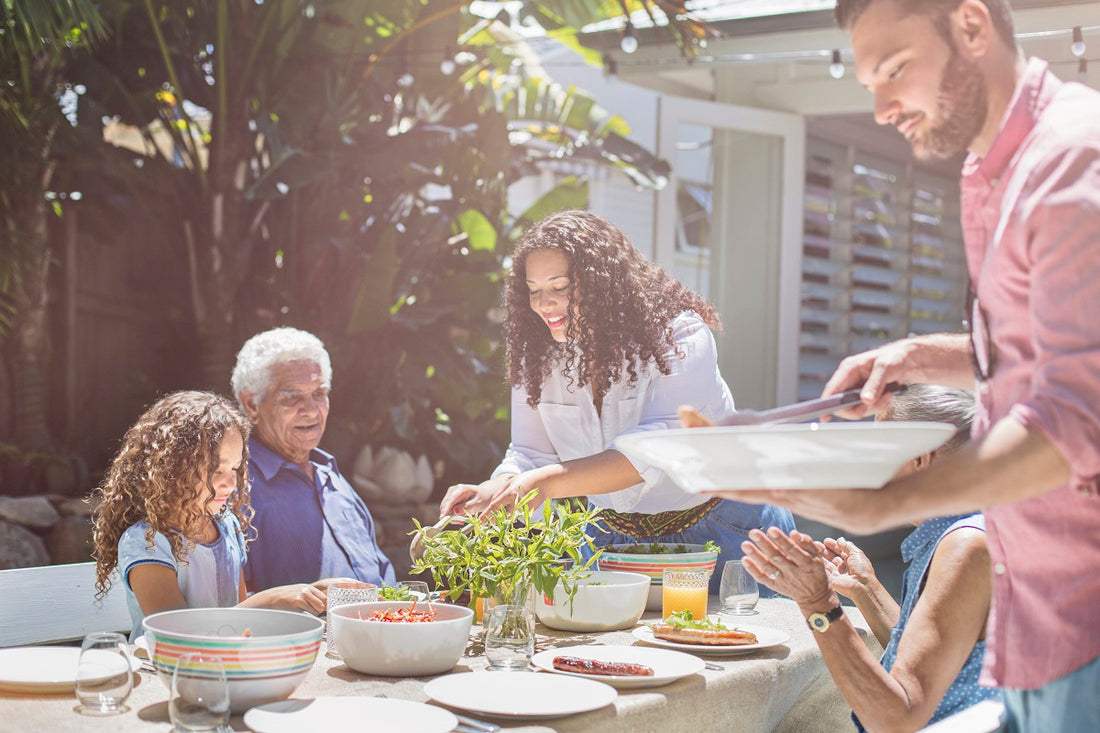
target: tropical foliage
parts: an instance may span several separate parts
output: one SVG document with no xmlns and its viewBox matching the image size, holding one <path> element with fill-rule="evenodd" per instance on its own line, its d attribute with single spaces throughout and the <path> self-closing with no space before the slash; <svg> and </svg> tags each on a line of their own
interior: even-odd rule
<svg viewBox="0 0 1100 733">
<path fill-rule="evenodd" d="M 66 113 L 77 94 L 72 84 L 66 84 L 72 63 L 105 31 L 93 0 L 1 0 L 0 5 L 0 136 L 5 150 L 0 157 L 0 285 L 0 338 L 10 376 L 9 396 L 14 406 L 14 440 L 24 447 L 35 451 L 48 448 L 52 442 L 46 425 L 44 374 L 49 347 L 46 323 L 49 273 L 56 254 L 47 235 L 50 217 L 61 214 L 63 203 L 54 189 L 66 159 L 74 155 L 83 141 Z"/>
<path fill-rule="evenodd" d="M 550 161 L 583 157 L 616 166 L 641 185 L 660 186 L 667 168 L 626 139 L 627 125 L 578 89 L 563 89 L 545 76 L 509 24 L 471 14 L 466 0 L 104 0 L 98 4 L 111 36 L 67 72 L 67 84 L 80 87 L 76 129 L 91 129 L 114 144 L 94 151 L 98 165 L 82 168 L 82 189 L 128 196 L 127 215 L 145 217 L 158 228 L 157 245 L 171 248 L 182 272 L 200 357 L 194 384 L 225 391 L 236 346 L 258 329 L 289 323 L 318 333 L 331 348 L 336 374 L 332 437 L 350 451 L 365 442 L 426 451 L 438 465 L 469 478 L 495 460 L 508 433 L 495 310 L 508 245 L 525 223 L 564 206 L 585 206 L 588 188 L 583 180 L 568 180 L 519 217 L 508 214 L 508 186 Z M 643 5 L 572 0 L 523 3 L 522 11 L 568 43 L 581 23 L 615 15 Z M 88 35 L 102 26 L 78 20 L 89 0 L 48 0 L 59 12 L 56 28 L 80 28 Z M 1 0 L 8 18 L 39 18 L 16 0 Z M 686 19 L 671 26 L 688 48 L 699 29 Z M 107 206 L 103 197 L 82 205 Z"/>
</svg>

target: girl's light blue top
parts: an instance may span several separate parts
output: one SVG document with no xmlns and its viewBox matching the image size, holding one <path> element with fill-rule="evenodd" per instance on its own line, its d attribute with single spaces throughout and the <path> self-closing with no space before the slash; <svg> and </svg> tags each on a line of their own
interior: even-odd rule
<svg viewBox="0 0 1100 733">
<path fill-rule="evenodd" d="M 219 538 L 210 544 L 198 543 L 182 563 L 173 554 L 167 536 L 154 532 L 152 547 L 148 545 L 145 535 L 149 525 L 143 520 L 129 527 L 119 540 L 118 569 L 126 590 L 128 608 L 133 622 L 131 641 L 142 634 L 144 615 L 129 582 L 130 570 L 139 565 L 149 563 L 161 564 L 172 569 L 176 574 L 180 590 L 189 607 L 231 607 L 239 602 L 239 586 L 242 568 L 246 560 L 245 542 L 237 518 L 231 512 L 222 512 L 214 517 L 219 533 Z"/>
</svg>

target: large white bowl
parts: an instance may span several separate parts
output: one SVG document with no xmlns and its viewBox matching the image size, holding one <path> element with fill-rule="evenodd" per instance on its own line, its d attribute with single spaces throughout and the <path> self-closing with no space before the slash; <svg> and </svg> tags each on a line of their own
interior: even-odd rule
<svg viewBox="0 0 1100 733">
<path fill-rule="evenodd" d="M 616 445 L 629 457 L 636 457 L 665 471 L 683 490 L 691 493 L 727 489 L 790 489 L 879 488 L 893 477 L 903 464 L 938 447 L 955 433 L 955 426 L 945 423 L 908 421 L 824 423 L 679 429 L 638 433 L 618 438 Z"/>
<path fill-rule="evenodd" d="M 316 659 L 322 636 L 323 622 L 316 617 L 299 612 L 244 608 L 203 608 L 168 611 L 147 616 L 143 623 L 150 658 L 164 684 L 170 689 L 172 674 L 177 660 L 183 653 L 196 652 L 220 658 L 225 668 L 232 711 L 239 714 L 257 705 L 287 698 L 308 674 Z"/>
<path fill-rule="evenodd" d="M 536 599 L 536 613 L 540 621 L 550 628 L 567 631 L 584 632 L 606 631 L 630 628 L 636 623 L 645 609 L 650 585 L 650 577 L 639 573 L 608 571 L 595 571 L 579 582 L 571 604 L 567 592 L 561 583 L 557 584 L 552 599 L 541 593 Z"/>
<path fill-rule="evenodd" d="M 468 643 L 474 612 L 468 607 L 442 603 L 430 604 L 437 614 L 435 621 L 419 623 L 391 622 L 364 620 L 376 611 L 389 611 L 409 607 L 411 603 L 407 602 L 379 602 L 352 604 L 338 607 L 329 612 L 329 623 L 333 625 L 333 635 L 338 652 L 347 666 L 365 674 L 384 676 L 418 676 L 438 674 L 450 671 L 461 657 Z M 428 607 L 421 603 L 418 608 Z"/>
</svg>

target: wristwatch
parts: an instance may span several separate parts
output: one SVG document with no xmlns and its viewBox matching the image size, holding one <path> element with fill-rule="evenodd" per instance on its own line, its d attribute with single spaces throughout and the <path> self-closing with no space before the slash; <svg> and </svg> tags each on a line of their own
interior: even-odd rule
<svg viewBox="0 0 1100 733">
<path fill-rule="evenodd" d="M 843 609 L 839 604 L 825 613 L 816 612 L 809 615 L 807 621 L 810 628 L 816 632 L 823 633 L 828 629 L 831 624 L 839 619 L 843 614 Z"/>
</svg>

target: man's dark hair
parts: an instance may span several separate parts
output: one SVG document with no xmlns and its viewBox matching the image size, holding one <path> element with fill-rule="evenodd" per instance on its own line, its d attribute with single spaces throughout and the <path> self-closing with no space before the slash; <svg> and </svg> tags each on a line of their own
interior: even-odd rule
<svg viewBox="0 0 1100 733">
<path fill-rule="evenodd" d="M 894 0 L 906 14 L 922 14 L 930 17 L 939 32 L 952 44 L 947 16 L 958 7 L 962 0 Z M 1003 41 L 1011 48 L 1015 48 L 1016 44 L 1012 18 L 1008 0 L 980 0 L 988 9 L 995 29 Z M 836 0 L 835 17 L 840 28 L 850 31 L 863 12 L 873 3 L 882 0 Z"/>
</svg>

